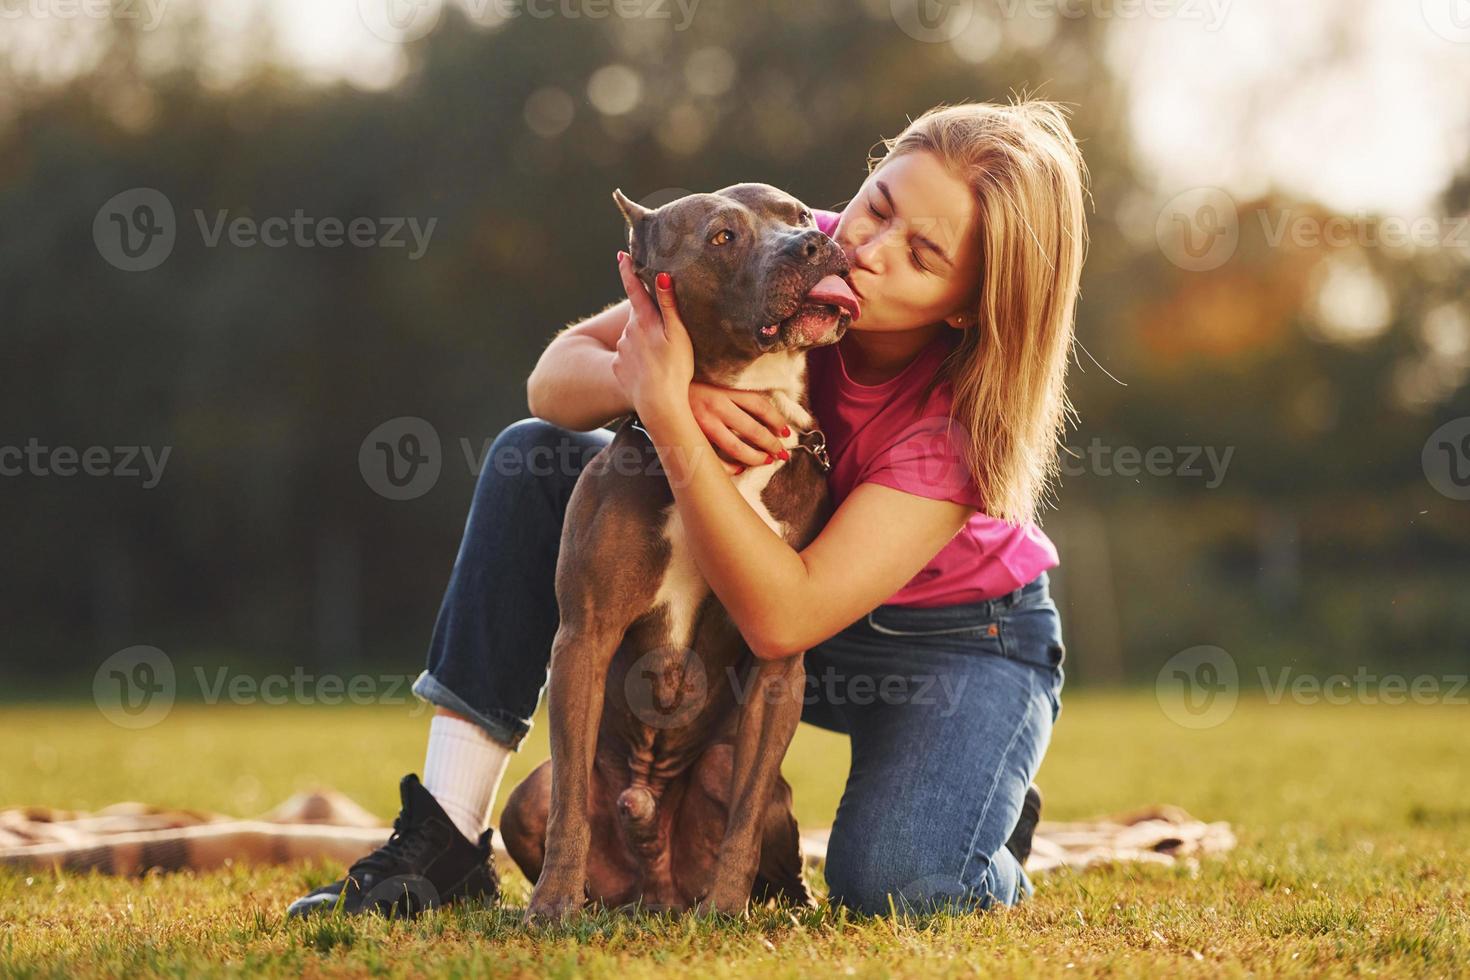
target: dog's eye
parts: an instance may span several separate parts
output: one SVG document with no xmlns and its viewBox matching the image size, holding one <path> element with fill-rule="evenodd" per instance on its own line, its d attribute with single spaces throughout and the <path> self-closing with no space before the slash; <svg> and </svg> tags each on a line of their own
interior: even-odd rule
<svg viewBox="0 0 1470 980">
<path fill-rule="evenodd" d="M 727 244 L 731 242 L 735 239 L 734 233 L 727 229 L 722 229 L 710 238 L 710 244 L 718 246 Z"/>
<path fill-rule="evenodd" d="M 803 211 L 799 218 L 799 224 L 808 224 L 812 222 L 813 218 L 811 211 Z"/>
</svg>

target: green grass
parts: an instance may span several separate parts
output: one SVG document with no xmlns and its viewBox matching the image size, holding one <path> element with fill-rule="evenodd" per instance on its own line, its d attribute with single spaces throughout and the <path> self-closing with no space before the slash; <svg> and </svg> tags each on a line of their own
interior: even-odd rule
<svg viewBox="0 0 1470 980">
<path fill-rule="evenodd" d="M 1197 732 L 1170 724 L 1149 694 L 1078 693 L 1068 696 L 1042 776 L 1049 819 L 1080 818 L 1153 801 L 1179 804 L 1202 818 L 1231 820 L 1241 841 L 1236 852 L 1193 868 L 1132 867 L 1041 876 L 1035 898 L 1014 909 L 916 920 L 858 919 L 827 907 L 805 914 L 760 909 L 742 923 L 680 918 L 598 916 L 550 933 L 526 932 L 518 918 L 530 886 L 503 867 L 510 908 L 443 911 L 412 923 L 338 919 L 285 923 L 281 909 L 308 886 L 338 876 L 336 867 L 253 868 L 130 879 L 0 871 L 0 976 L 299 974 L 646 976 L 676 971 L 700 976 L 1117 975 L 1449 975 L 1461 972 L 1470 954 L 1470 768 L 1465 757 L 1470 710 L 1457 706 L 1293 705 L 1244 700 L 1225 725 Z M 426 716 L 407 705 L 377 708 L 176 707 L 164 722 L 141 733 L 117 729 L 88 707 L 7 707 L 0 711 L 0 804 L 23 802 L 90 808 L 129 798 L 251 815 L 314 783 L 334 785 L 386 818 L 396 812 L 396 779 L 421 765 Z M 804 825 L 830 825 L 848 766 L 845 739 L 803 725 L 785 766 Z M 543 720 L 512 766 L 506 789 L 547 754 Z"/>
</svg>

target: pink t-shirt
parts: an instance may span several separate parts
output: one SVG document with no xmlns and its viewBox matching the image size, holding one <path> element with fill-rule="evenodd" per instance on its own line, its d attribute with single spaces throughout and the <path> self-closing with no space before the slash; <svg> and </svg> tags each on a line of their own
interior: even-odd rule
<svg viewBox="0 0 1470 980">
<path fill-rule="evenodd" d="M 922 404 L 919 395 L 960 337 L 956 331 L 945 329 L 897 376 L 877 385 L 860 385 L 848 375 L 838 343 L 810 350 L 808 354 L 809 395 L 813 412 L 826 435 L 832 467 L 827 477 L 835 508 L 862 482 L 872 482 L 925 497 L 983 506 L 978 490 L 965 465 L 962 448 L 967 435 L 958 422 L 946 427 L 952 400 L 951 385 L 941 382 Z M 884 604 L 925 607 L 966 603 L 999 597 L 1017 589 L 1059 563 L 1055 546 L 1034 522 L 1016 527 L 978 511 L 930 562 Z M 840 217 L 834 212 L 815 211 L 816 225 L 830 235 Z"/>
</svg>

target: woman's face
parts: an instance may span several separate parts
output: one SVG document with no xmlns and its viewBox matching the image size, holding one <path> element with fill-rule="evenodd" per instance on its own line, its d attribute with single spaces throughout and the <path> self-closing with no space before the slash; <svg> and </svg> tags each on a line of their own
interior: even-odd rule
<svg viewBox="0 0 1470 980">
<path fill-rule="evenodd" d="M 973 226 L 978 212 L 971 190 L 951 175 L 931 152 L 921 151 L 896 156 L 871 173 L 843 212 L 832 236 L 843 248 L 851 264 L 850 281 L 862 304 L 861 318 L 851 326 L 853 330 L 892 332 L 927 326 L 958 313 L 969 313 L 978 297 L 980 278 L 978 237 Z"/>
</svg>

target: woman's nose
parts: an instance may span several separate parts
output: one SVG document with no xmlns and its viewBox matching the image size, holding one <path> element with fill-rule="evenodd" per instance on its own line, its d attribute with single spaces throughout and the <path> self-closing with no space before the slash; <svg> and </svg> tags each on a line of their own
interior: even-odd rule
<svg viewBox="0 0 1470 980">
<path fill-rule="evenodd" d="M 874 273 L 880 272 L 882 265 L 883 237 L 882 233 L 876 233 L 857 243 L 856 243 L 849 258 L 852 265 Z"/>
</svg>

